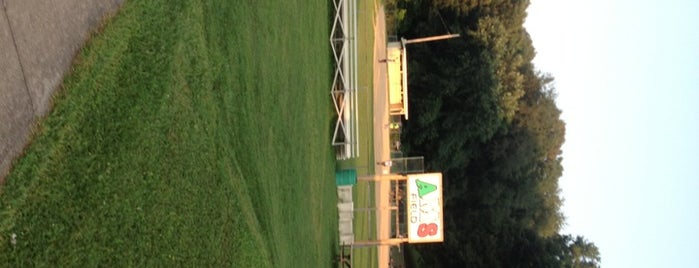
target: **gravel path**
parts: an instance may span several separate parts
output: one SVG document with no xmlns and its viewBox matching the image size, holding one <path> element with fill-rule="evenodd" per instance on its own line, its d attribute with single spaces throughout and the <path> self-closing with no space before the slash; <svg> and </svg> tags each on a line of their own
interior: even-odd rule
<svg viewBox="0 0 699 268">
<path fill-rule="evenodd" d="M 388 95 L 387 84 L 387 65 L 378 61 L 386 57 L 386 40 L 385 17 L 383 6 L 377 4 L 376 9 L 377 16 L 374 22 L 374 30 L 375 34 L 374 45 L 374 57 L 373 61 L 374 79 L 373 83 L 374 111 L 373 125 L 374 129 L 374 152 L 376 161 L 381 161 L 390 159 L 389 131 L 386 127 L 389 122 Z M 387 239 L 390 235 L 390 211 L 386 210 L 377 210 L 377 239 Z M 390 182 L 381 181 L 376 183 L 375 188 L 375 193 L 376 207 L 387 207 L 389 204 L 390 186 Z M 389 246 L 378 246 L 378 268 L 388 267 L 390 248 Z M 377 165 L 375 167 L 375 174 L 384 174 L 389 168 Z"/>
</svg>

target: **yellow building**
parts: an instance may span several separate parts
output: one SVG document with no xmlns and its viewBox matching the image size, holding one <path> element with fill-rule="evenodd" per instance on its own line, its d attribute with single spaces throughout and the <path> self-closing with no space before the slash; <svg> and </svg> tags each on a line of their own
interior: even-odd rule
<svg viewBox="0 0 699 268">
<path fill-rule="evenodd" d="M 403 115 L 406 120 L 408 119 L 408 98 L 407 75 L 407 66 L 406 49 L 402 42 L 389 42 L 387 46 L 387 52 L 385 61 L 387 64 L 387 79 L 389 95 L 389 110 L 391 115 Z"/>
<path fill-rule="evenodd" d="M 401 38 L 400 42 L 389 42 L 387 46 L 387 56 L 384 60 L 387 64 L 388 87 L 389 93 L 389 107 L 391 115 L 403 115 L 406 120 L 408 119 L 408 107 L 407 54 L 406 45 L 410 44 L 436 41 L 460 37 L 460 34 L 448 34 L 443 35 L 412 39 L 407 39 Z"/>
</svg>

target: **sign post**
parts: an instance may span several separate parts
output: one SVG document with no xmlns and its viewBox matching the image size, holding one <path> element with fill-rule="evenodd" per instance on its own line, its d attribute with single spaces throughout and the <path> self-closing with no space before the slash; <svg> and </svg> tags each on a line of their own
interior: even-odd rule
<svg viewBox="0 0 699 268">
<path fill-rule="evenodd" d="M 442 173 L 426 173 L 424 174 L 412 174 L 407 176 L 407 205 L 408 243 L 416 243 L 442 242 L 444 238 L 444 227 L 443 218 Z"/>
<path fill-rule="evenodd" d="M 410 243 L 420 243 L 443 242 L 444 236 L 442 182 L 442 173 L 424 173 L 420 174 L 399 175 L 399 174 L 359 176 L 358 181 L 368 181 L 372 182 L 405 181 L 407 190 L 406 203 L 407 223 L 407 238 L 400 236 L 392 238 L 366 241 L 354 241 L 353 246 L 365 246 L 396 245 L 407 242 Z M 398 206 L 364 208 L 356 209 L 361 211 L 372 210 L 383 210 L 398 211 Z"/>
</svg>

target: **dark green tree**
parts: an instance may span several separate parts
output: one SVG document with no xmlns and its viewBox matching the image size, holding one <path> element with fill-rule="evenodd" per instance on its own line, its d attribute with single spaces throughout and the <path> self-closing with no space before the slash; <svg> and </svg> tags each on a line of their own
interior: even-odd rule
<svg viewBox="0 0 699 268">
<path fill-rule="evenodd" d="M 527 0 L 396 0 L 395 5 L 407 14 L 399 27 L 401 37 L 414 38 L 442 34 L 448 31 L 461 33 L 461 38 L 438 42 L 415 44 L 408 47 L 409 80 L 411 119 L 405 122 L 401 138 L 407 154 L 426 156 L 426 169 L 442 171 L 444 175 L 444 200 L 445 243 L 415 246 L 428 267 L 587 267 L 599 264 L 599 253 L 594 244 L 585 240 L 580 241 L 559 234 L 564 218 L 560 210 L 562 202 L 558 181 L 563 172 L 561 147 L 565 139 L 565 124 L 560 118 L 561 113 L 556 104 L 552 77 L 537 71 L 531 61 L 536 54 L 529 35 L 522 25 L 526 16 Z"/>
</svg>

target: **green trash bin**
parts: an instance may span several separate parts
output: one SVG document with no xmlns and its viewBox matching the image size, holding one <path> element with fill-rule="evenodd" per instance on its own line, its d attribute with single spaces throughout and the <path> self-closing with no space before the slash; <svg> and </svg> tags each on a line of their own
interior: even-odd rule
<svg viewBox="0 0 699 268">
<path fill-rule="evenodd" d="M 336 176 L 336 182 L 337 186 L 354 185 L 357 183 L 357 173 L 355 169 L 344 169 L 346 170 L 342 170 L 336 171 L 335 178 Z"/>
</svg>

